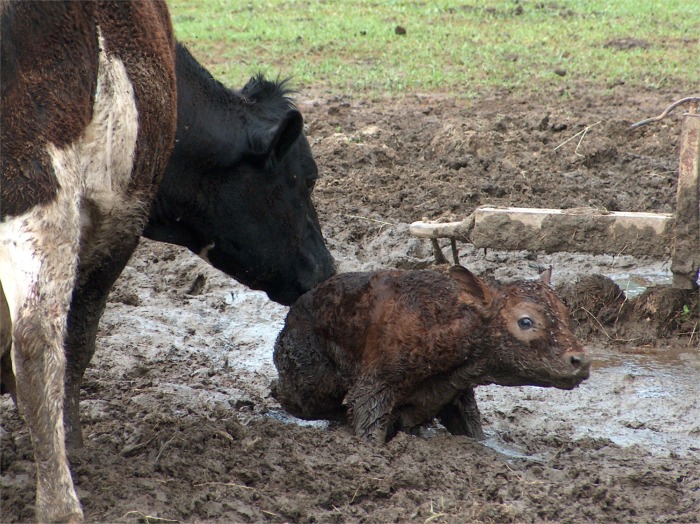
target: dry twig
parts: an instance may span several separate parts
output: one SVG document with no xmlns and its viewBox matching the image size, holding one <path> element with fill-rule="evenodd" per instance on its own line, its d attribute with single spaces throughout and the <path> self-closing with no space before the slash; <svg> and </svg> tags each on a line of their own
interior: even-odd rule
<svg viewBox="0 0 700 524">
<path fill-rule="evenodd" d="M 430 504 L 430 515 L 424 522 L 424 524 L 427 524 L 431 522 L 440 518 L 448 516 L 447 515 L 447 514 L 443 512 L 435 512 L 434 509 L 433 505 L 433 501 L 431 499 Z M 442 504 L 444 507 L 444 499 Z"/>
<path fill-rule="evenodd" d="M 161 448 L 158 453 L 155 459 L 155 462 L 159 462 L 158 461 L 161 455 L 165 449 L 177 436 L 178 435 L 175 435 L 169 439 Z"/>
<path fill-rule="evenodd" d="M 628 343 L 633 343 L 640 338 L 627 339 L 623 339 L 613 338 L 606 330 L 599 320 L 587 309 L 583 307 L 579 308 L 586 313 L 595 321 L 599 328 L 608 339 L 615 342 Z"/>
<path fill-rule="evenodd" d="M 234 487 L 252 491 L 257 492 L 255 488 L 244 485 L 231 482 L 225 482 L 209 481 L 211 482 L 198 483 L 193 485 L 194 487 L 213 486 L 219 486 Z"/>
<path fill-rule="evenodd" d="M 582 130 L 566 140 L 554 148 L 554 151 L 556 151 L 567 143 L 573 140 L 580 135 L 582 135 L 578 142 L 576 148 L 574 152 L 577 156 L 585 156 L 578 153 L 578 152 L 584 137 L 591 128 L 602 123 L 602 121 L 598 121 L 598 122 L 586 127 Z"/>
<path fill-rule="evenodd" d="M 348 218 L 353 218 L 358 219 L 365 220 L 378 223 L 384 225 L 391 226 L 395 226 L 392 223 L 380 220 L 367 217 L 360 216 L 354 215 L 347 215 Z"/>
<path fill-rule="evenodd" d="M 176 520 L 163 518 L 147 515 L 139 511 L 130 511 L 123 515 L 123 519 L 124 518 L 130 515 L 137 515 L 144 520 L 147 524 L 156 523 L 179 523 L 182 521 Z"/>
</svg>

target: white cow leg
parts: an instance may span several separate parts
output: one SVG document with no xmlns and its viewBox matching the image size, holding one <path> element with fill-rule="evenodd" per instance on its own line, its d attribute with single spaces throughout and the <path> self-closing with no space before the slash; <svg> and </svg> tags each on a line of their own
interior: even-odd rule
<svg viewBox="0 0 700 524">
<path fill-rule="evenodd" d="M 82 511 L 73 484 L 66 456 L 64 437 L 63 411 L 65 362 L 64 345 L 66 325 L 76 268 L 77 227 L 51 228 L 51 249 L 46 248 L 49 237 L 35 234 L 41 215 L 37 214 L 6 222 L 0 230 L 0 273 L 12 324 L 12 365 L 16 381 L 17 405 L 29 428 L 35 458 L 37 479 L 36 515 L 39 522 L 82 522 Z M 71 218 L 64 215 L 60 219 Z"/>
</svg>

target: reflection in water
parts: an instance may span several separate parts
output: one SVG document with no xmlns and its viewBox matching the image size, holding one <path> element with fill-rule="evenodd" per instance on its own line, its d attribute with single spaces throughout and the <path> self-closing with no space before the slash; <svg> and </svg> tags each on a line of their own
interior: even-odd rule
<svg viewBox="0 0 700 524">
<path fill-rule="evenodd" d="M 606 273 L 606 275 L 614 281 L 626 295 L 630 299 L 643 293 L 649 287 L 664 285 L 671 285 L 672 281 L 672 275 L 669 269 L 662 269 L 650 268 L 646 271 L 624 272 Z"/>
</svg>

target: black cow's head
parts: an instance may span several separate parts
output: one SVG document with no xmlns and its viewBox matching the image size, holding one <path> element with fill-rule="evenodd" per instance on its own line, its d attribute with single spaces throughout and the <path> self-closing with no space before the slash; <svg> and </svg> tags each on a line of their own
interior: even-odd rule
<svg viewBox="0 0 700 524">
<path fill-rule="evenodd" d="M 333 260 L 325 245 L 311 197 L 318 170 L 303 130 L 303 118 L 288 98 L 283 82 L 270 82 L 259 76 L 252 79 L 240 93 L 228 90 L 210 76 L 183 47 L 178 46 L 178 126 L 175 147 L 159 189 L 144 235 L 152 239 L 183 245 L 252 289 L 264 290 L 272 300 L 289 305 L 302 294 L 334 273 Z"/>
</svg>

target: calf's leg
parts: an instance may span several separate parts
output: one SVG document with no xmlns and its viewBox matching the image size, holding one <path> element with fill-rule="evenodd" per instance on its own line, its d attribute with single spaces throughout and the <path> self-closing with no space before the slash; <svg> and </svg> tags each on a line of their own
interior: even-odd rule
<svg viewBox="0 0 700 524">
<path fill-rule="evenodd" d="M 365 375 L 350 388 L 346 400 L 349 409 L 348 415 L 355 434 L 369 440 L 379 443 L 385 443 L 391 435 L 389 430 L 393 428 L 394 418 L 392 414 L 394 406 L 394 393 L 390 384 L 373 375 Z"/>
<path fill-rule="evenodd" d="M 475 396 L 474 387 L 469 387 L 468 389 L 459 394 L 454 401 L 444 406 L 438 413 L 438 419 L 450 433 L 457 435 L 464 435 L 479 440 L 484 440 L 485 438 L 481 422 L 481 416 L 476 401 Z"/>
</svg>

